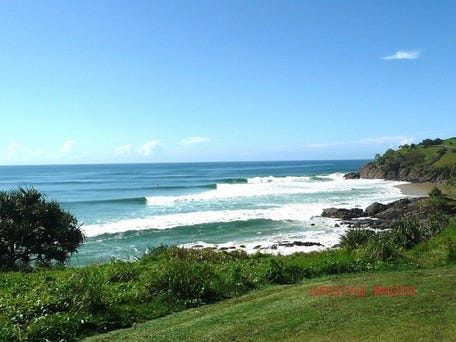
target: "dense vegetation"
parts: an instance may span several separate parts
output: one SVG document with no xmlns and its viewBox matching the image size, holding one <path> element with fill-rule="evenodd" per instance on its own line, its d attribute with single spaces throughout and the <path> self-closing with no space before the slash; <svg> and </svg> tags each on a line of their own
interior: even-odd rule
<svg viewBox="0 0 456 342">
<path fill-rule="evenodd" d="M 360 171 L 361 178 L 381 178 L 393 180 L 401 180 L 415 182 L 443 182 L 454 183 L 456 176 L 456 138 L 451 138 L 443 140 L 438 138 L 436 139 L 425 139 L 420 143 L 400 146 L 398 150 L 389 149 L 382 155 L 376 155 L 374 162 L 366 164 Z"/>
<path fill-rule="evenodd" d="M 320 276 L 361 272 L 415 269 L 423 267 L 452 265 L 456 264 L 456 222 L 446 219 L 430 228 L 416 227 L 415 223 L 407 221 L 398 221 L 397 226 L 387 235 L 370 234 L 351 245 L 344 243 L 345 247 L 320 253 L 298 254 L 288 256 L 248 255 L 240 251 L 228 253 L 209 250 L 192 250 L 162 246 L 153 250 L 136 262 L 127 262 L 115 260 L 108 264 L 66 269 L 36 269 L 29 273 L 9 272 L 0 275 L 0 340 L 11 341 L 77 340 L 82 337 L 131 326 L 135 323 L 160 317 L 173 312 L 238 296 L 272 284 L 292 284 Z M 352 239 L 349 232 L 344 239 Z"/>
<path fill-rule="evenodd" d="M 83 240 L 83 235 L 76 218 L 69 213 L 61 209 L 60 205 L 54 201 L 47 201 L 45 197 L 33 188 L 0 192 L 0 270 L 28 269 L 34 264 L 42 267 L 54 264 L 63 264 L 75 252 Z"/>
</svg>

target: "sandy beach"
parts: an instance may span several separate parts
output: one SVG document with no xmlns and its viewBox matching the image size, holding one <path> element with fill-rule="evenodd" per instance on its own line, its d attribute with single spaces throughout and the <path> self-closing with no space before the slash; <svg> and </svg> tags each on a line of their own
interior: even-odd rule
<svg viewBox="0 0 456 342">
<path fill-rule="evenodd" d="M 398 185 L 396 187 L 400 189 L 403 194 L 407 196 L 428 196 L 429 192 L 435 187 L 441 188 L 443 184 L 431 183 L 410 183 L 406 184 Z"/>
</svg>

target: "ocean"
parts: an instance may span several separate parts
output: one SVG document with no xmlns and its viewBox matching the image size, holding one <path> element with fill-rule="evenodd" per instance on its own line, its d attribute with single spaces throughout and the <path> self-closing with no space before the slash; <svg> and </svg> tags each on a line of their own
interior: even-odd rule
<svg viewBox="0 0 456 342">
<path fill-rule="evenodd" d="M 367 160 L 340 160 L 334 161 L 227 162 L 207 163 L 65 165 L 30 166 L 0 166 L 0 190 L 7 190 L 19 187 L 34 187 L 77 217 L 86 236 L 86 242 L 71 259 L 72 266 L 106 262 L 113 258 L 134 259 L 144 254 L 147 250 L 162 244 L 201 248 L 206 247 L 222 249 L 243 249 L 250 253 L 259 252 L 284 253 L 319 250 L 338 244 L 340 236 L 346 228 L 338 226 L 335 220 L 320 217 L 322 210 L 328 207 L 363 208 L 376 201 L 386 203 L 404 197 L 396 187 L 400 182 L 377 180 L 344 180 L 343 174 L 359 169 Z"/>
</svg>

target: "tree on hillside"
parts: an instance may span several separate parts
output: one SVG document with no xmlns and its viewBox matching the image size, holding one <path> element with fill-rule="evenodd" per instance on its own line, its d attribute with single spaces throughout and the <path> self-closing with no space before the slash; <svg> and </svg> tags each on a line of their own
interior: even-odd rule
<svg viewBox="0 0 456 342">
<path fill-rule="evenodd" d="M 424 139 L 421 143 L 424 147 L 431 146 L 440 145 L 445 141 L 441 140 L 443 139 L 437 138 L 433 140 L 431 139 Z"/>
<path fill-rule="evenodd" d="M 47 201 L 45 197 L 33 188 L 21 189 L 0 192 L 0 269 L 5 270 L 19 269 L 33 265 L 47 266 L 65 263 L 83 241 L 84 237 L 77 220 L 72 214 L 63 210 L 56 201 Z"/>
</svg>

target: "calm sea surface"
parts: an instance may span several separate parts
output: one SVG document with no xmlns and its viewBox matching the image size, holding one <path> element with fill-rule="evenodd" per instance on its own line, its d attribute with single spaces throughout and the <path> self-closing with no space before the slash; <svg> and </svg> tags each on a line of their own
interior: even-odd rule
<svg viewBox="0 0 456 342">
<path fill-rule="evenodd" d="M 282 249 L 267 250 L 272 246 L 285 241 L 305 241 L 320 242 L 326 247 L 336 244 L 343 228 L 335 227 L 334 220 L 319 217 L 323 208 L 334 206 L 343 207 L 364 207 L 375 201 L 389 202 L 404 196 L 393 186 L 400 183 L 380 180 L 343 180 L 343 174 L 357 169 L 367 161 L 360 160 L 340 161 L 235 162 L 221 163 L 126 164 L 104 165 L 17 166 L 0 166 L 0 189 L 7 190 L 14 188 L 32 186 L 46 194 L 49 199 L 54 199 L 78 218 L 87 237 L 85 244 L 71 260 L 74 265 L 108 261 L 111 257 L 132 258 L 140 256 L 148 249 L 163 243 L 189 246 L 240 247 L 254 253 L 260 244 L 264 251 L 288 252 Z M 313 247 L 301 247 L 302 251 Z"/>
</svg>

